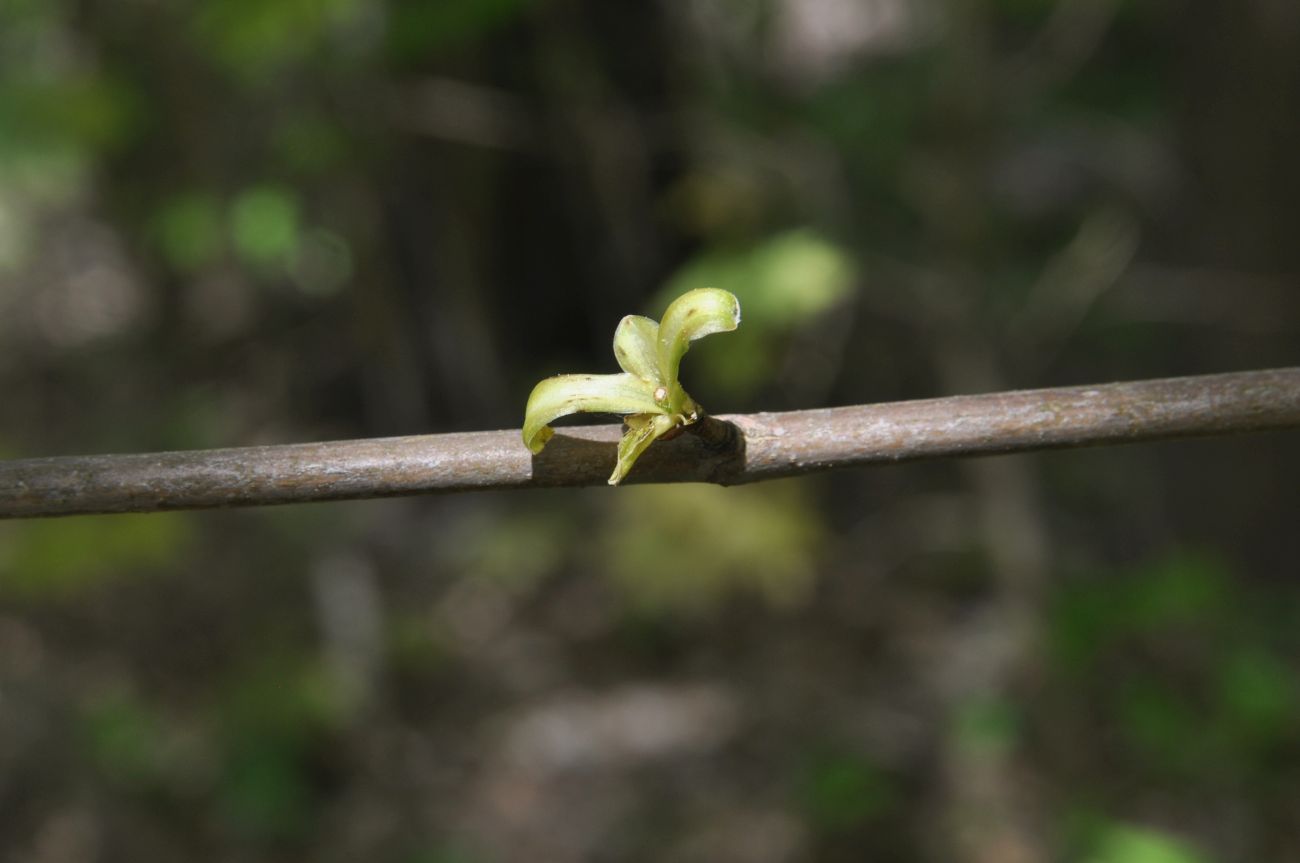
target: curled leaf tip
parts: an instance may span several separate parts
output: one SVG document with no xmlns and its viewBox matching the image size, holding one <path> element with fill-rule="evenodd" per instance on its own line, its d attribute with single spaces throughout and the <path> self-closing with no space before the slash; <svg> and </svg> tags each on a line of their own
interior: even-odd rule
<svg viewBox="0 0 1300 863">
<path fill-rule="evenodd" d="M 736 297 L 728 291 L 714 288 L 703 288 L 687 292 L 670 304 L 659 326 L 657 352 L 660 371 L 667 378 L 676 380 L 681 359 L 688 349 L 692 341 L 714 333 L 734 331 L 739 326 L 741 315 L 739 303 Z"/>
</svg>

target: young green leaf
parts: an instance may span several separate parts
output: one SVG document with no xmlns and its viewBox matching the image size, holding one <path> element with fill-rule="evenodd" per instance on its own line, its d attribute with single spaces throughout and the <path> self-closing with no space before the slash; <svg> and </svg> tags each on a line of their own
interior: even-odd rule
<svg viewBox="0 0 1300 863">
<path fill-rule="evenodd" d="M 527 403 L 523 435 L 525 443 L 534 454 L 539 453 L 553 434 L 548 424 L 561 417 L 580 412 L 594 412 L 620 414 L 661 412 L 661 407 L 655 402 L 652 391 L 637 377 L 625 373 L 606 375 L 575 374 L 555 376 L 541 381 L 534 389 Z"/>
<path fill-rule="evenodd" d="M 644 316 L 628 315 L 621 320 L 615 332 L 613 347 L 616 359 L 623 370 L 657 386 L 665 383 L 665 378 L 661 375 L 657 359 L 657 347 L 659 324 Z"/>
<path fill-rule="evenodd" d="M 661 414 L 642 414 L 627 416 L 625 420 L 627 431 L 619 443 L 616 467 L 608 482 L 615 486 L 630 470 L 636 460 L 653 441 L 677 425 L 674 417 Z"/>
<path fill-rule="evenodd" d="M 691 341 L 713 333 L 734 331 L 740 323 L 740 310 L 738 301 L 733 294 L 719 289 L 703 288 L 687 292 L 670 304 L 658 328 L 657 355 L 660 372 L 665 380 L 676 381 L 681 358 L 687 352 Z"/>
<path fill-rule="evenodd" d="M 616 486 L 650 444 L 674 429 L 694 423 L 704 413 L 679 384 L 677 377 L 680 361 L 691 341 L 713 333 L 735 330 L 740 320 L 739 304 L 734 295 L 718 289 L 694 289 L 669 305 L 661 324 L 643 316 L 624 316 L 616 329 L 612 348 L 623 374 L 603 375 L 562 375 L 542 380 L 534 389 L 527 403 L 522 439 L 531 452 L 538 454 L 554 434 L 549 424 L 560 417 L 577 412 L 599 412 L 625 415 L 626 432 L 619 445 L 616 465 L 608 483 Z"/>
</svg>

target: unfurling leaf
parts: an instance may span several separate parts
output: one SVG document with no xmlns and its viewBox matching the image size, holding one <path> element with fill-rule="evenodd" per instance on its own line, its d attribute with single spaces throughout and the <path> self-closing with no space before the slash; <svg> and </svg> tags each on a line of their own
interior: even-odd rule
<svg viewBox="0 0 1300 863">
<path fill-rule="evenodd" d="M 576 374 L 555 376 L 544 380 L 535 387 L 528 401 L 523 432 L 525 443 L 532 452 L 539 453 L 553 433 L 548 424 L 561 417 L 580 412 L 596 412 L 618 414 L 657 412 L 658 406 L 639 378 L 626 374 L 590 375 Z"/>
<path fill-rule="evenodd" d="M 616 329 L 613 346 L 616 359 L 623 371 L 660 386 L 664 384 L 664 379 L 659 369 L 657 357 L 657 349 L 659 325 L 651 319 L 641 316 L 631 315 L 624 317 Z"/>
<path fill-rule="evenodd" d="M 611 485 L 616 484 L 628 473 L 636 460 L 655 440 L 677 425 L 673 417 L 660 414 L 640 414 L 627 416 L 624 422 L 628 429 L 618 445 L 618 455 L 615 469 L 609 481 Z"/>
<path fill-rule="evenodd" d="M 668 306 L 661 324 L 642 316 L 629 315 L 622 319 L 616 329 L 613 344 L 615 357 L 623 373 L 606 375 L 561 375 L 540 381 L 528 399 L 523 430 L 524 443 L 534 455 L 541 451 L 554 433 L 549 424 L 560 417 L 579 412 L 624 414 L 627 430 L 619 446 L 617 462 L 608 484 L 617 485 L 649 445 L 675 428 L 695 423 L 703 413 L 678 382 L 679 363 L 692 341 L 709 334 L 735 330 L 740 322 L 740 306 L 734 295 L 724 290 L 705 288 L 687 292 Z"/>
<path fill-rule="evenodd" d="M 681 358 L 688 351 L 690 342 L 707 335 L 736 330 L 740 322 L 740 308 L 737 298 L 729 292 L 716 289 L 697 289 L 683 295 L 669 305 L 658 328 L 658 360 L 661 373 L 666 379 L 676 381 Z"/>
</svg>

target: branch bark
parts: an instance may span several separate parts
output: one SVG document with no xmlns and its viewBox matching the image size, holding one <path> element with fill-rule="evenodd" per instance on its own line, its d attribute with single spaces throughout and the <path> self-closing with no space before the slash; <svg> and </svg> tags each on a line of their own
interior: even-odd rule
<svg viewBox="0 0 1300 863">
<path fill-rule="evenodd" d="M 847 467 L 938 458 L 987 455 L 1300 427 L 1300 369 L 1293 368 L 1089 386 L 1020 391 L 827 409 L 711 417 L 673 440 L 657 442 L 639 461 L 626 482 L 710 482 L 728 485 Z M 562 428 L 538 457 L 527 452 L 517 430 L 448 434 L 170 453 L 55 457 L 0 462 L 0 518 L 12 518 L 247 506 L 475 490 L 603 485 L 613 466 L 619 425 Z"/>
</svg>

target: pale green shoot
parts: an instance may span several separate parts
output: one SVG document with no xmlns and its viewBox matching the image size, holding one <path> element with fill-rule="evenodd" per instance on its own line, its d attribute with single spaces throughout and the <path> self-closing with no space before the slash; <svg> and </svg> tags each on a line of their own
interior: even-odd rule
<svg viewBox="0 0 1300 863">
<path fill-rule="evenodd" d="M 681 359 L 694 340 L 713 333 L 734 331 L 740 323 L 740 307 L 735 295 L 721 289 L 703 288 L 686 292 L 669 305 L 660 324 L 643 316 L 627 315 L 617 326 L 612 347 L 623 373 L 604 375 L 560 375 L 540 381 L 528 399 L 522 439 L 533 454 L 539 453 L 554 433 L 549 424 L 560 417 L 579 412 L 597 412 L 625 415 L 626 432 L 619 445 L 617 463 L 608 483 L 616 486 L 650 444 L 672 431 L 699 421 L 703 411 L 681 386 L 677 377 Z"/>
</svg>

